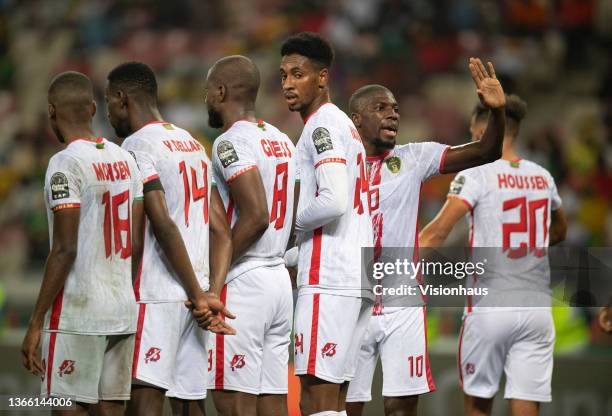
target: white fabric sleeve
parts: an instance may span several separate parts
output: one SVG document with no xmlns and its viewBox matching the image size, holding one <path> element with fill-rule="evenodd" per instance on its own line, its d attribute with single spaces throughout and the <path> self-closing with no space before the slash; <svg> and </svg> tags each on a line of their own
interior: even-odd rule
<svg viewBox="0 0 612 416">
<path fill-rule="evenodd" d="M 317 194 L 306 207 L 298 212 L 296 217 L 295 228 L 298 232 L 310 231 L 320 227 L 338 218 L 345 212 L 348 201 L 348 174 L 346 165 L 341 163 L 325 163 L 318 166 L 315 172 L 318 189 Z"/>
<path fill-rule="evenodd" d="M 295 246 L 290 249 L 286 251 L 284 255 L 284 259 L 286 267 L 297 267 L 299 251 L 297 246 Z"/>
</svg>

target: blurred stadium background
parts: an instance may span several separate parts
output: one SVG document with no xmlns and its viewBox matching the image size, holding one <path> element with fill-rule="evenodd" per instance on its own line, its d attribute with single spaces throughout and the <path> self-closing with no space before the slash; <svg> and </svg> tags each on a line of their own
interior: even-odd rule
<svg viewBox="0 0 612 416">
<path fill-rule="evenodd" d="M 110 139 L 115 136 L 107 121 L 103 93 L 107 71 L 124 60 L 140 60 L 154 67 L 158 77 L 163 118 L 190 130 L 208 148 L 218 133 L 208 127 L 203 97 L 203 79 L 214 61 L 227 54 L 244 54 L 254 59 L 263 76 L 258 102 L 258 114 L 297 139 L 302 125 L 297 114 L 289 113 L 281 96 L 278 70 L 280 41 L 289 34 L 304 30 L 321 32 L 331 40 L 337 53 L 332 73 L 334 102 L 345 109 L 350 92 L 367 83 L 383 83 L 395 93 L 401 109 L 400 143 L 430 139 L 453 145 L 469 141 L 469 116 L 477 99 L 467 67 L 468 56 L 477 56 L 492 61 L 507 93 L 517 93 L 529 103 L 528 114 L 520 135 L 522 155 L 547 167 L 557 181 L 569 221 L 568 246 L 612 246 L 612 3 L 608 0 L 260 0 L 210 1 L 78 0 L 36 1 L 0 0 L 0 394 L 36 392 L 37 381 L 20 368 L 18 349 L 41 279 L 41 272 L 49 247 L 42 181 L 49 157 L 61 148 L 48 128 L 46 94 L 50 79 L 61 70 L 79 70 L 89 75 L 95 83 L 98 106 L 94 129 Z M 543 415 L 612 415 L 612 399 L 609 378 L 612 367 L 612 342 L 595 328 L 592 309 L 556 308 L 557 338 L 553 404 L 544 406 Z M 461 404 L 455 367 L 455 354 L 461 311 L 445 309 L 428 312 L 431 361 L 439 391 L 423 400 L 423 415 L 457 414 Z M 447 175 L 427 182 L 422 191 L 420 225 L 431 219 L 442 205 L 451 177 Z M 454 234 L 454 244 L 462 244 L 466 230 Z M 504 415 L 506 405 L 498 399 L 495 407 Z M 376 403 L 367 414 L 380 414 L 380 403 Z"/>
</svg>

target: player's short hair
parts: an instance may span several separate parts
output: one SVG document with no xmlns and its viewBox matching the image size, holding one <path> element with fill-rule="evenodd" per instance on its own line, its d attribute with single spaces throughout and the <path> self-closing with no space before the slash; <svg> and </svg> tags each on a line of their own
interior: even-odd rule
<svg viewBox="0 0 612 416">
<path fill-rule="evenodd" d="M 370 84 L 361 87 L 354 92 L 351 96 L 348 104 L 350 113 L 360 113 L 363 109 L 364 105 L 366 104 L 367 100 L 372 94 L 382 92 L 390 92 L 390 90 L 384 86 L 377 84 Z"/>
<path fill-rule="evenodd" d="M 132 61 L 121 64 L 113 69 L 107 77 L 110 86 L 124 88 L 128 93 L 137 94 L 141 94 L 153 100 L 157 100 L 157 83 L 155 75 L 152 69 L 147 65 L 141 62 Z"/>
<path fill-rule="evenodd" d="M 506 96 L 505 114 L 506 116 L 506 127 L 512 135 L 518 134 L 521 121 L 525 118 L 527 111 L 527 103 L 515 94 L 510 94 Z M 486 121 L 489 113 L 489 109 L 479 102 L 475 107 L 472 113 L 476 121 Z"/>
<path fill-rule="evenodd" d="M 334 56 L 334 52 L 330 43 L 318 33 L 310 32 L 302 32 L 291 36 L 284 41 L 281 47 L 281 56 L 296 54 L 304 56 L 315 62 L 320 68 L 330 68 L 333 62 Z"/>
<path fill-rule="evenodd" d="M 69 94 L 73 96 L 77 94 L 89 98 L 88 104 L 93 100 L 93 86 L 89 78 L 85 74 L 74 71 L 67 71 L 59 74 L 52 79 L 48 91 L 49 98 L 53 100 L 59 98 L 57 96 Z"/>
</svg>

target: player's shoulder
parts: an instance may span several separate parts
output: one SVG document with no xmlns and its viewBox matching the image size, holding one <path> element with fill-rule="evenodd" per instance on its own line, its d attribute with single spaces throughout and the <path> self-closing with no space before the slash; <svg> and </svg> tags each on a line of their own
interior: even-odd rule
<svg viewBox="0 0 612 416">
<path fill-rule="evenodd" d="M 352 124 L 350 119 L 341 109 L 331 102 L 329 102 L 322 105 L 311 115 L 307 119 L 305 123 L 305 130 L 314 130 L 319 127 L 330 129 L 335 129 L 348 123 Z"/>
</svg>

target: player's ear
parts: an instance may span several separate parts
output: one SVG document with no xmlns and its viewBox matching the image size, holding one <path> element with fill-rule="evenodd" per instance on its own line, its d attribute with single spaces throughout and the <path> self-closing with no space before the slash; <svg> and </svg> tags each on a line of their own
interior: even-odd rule
<svg viewBox="0 0 612 416">
<path fill-rule="evenodd" d="M 92 119 L 95 115 L 97 110 L 97 107 L 95 101 L 92 101 L 91 104 L 91 113 Z"/>
<path fill-rule="evenodd" d="M 356 127 L 358 128 L 361 127 L 361 120 L 362 122 L 361 114 L 357 113 L 352 113 L 351 115 L 351 119 Z"/>
<path fill-rule="evenodd" d="M 227 92 L 226 86 L 224 84 L 220 84 L 218 87 L 217 91 L 218 91 L 219 102 L 223 102 L 226 98 Z"/>
<path fill-rule="evenodd" d="M 50 103 L 48 105 L 48 115 L 50 120 L 55 120 L 56 118 L 56 110 L 54 105 Z"/>
<path fill-rule="evenodd" d="M 329 80 L 329 72 L 328 68 L 322 68 L 319 72 L 319 87 L 320 89 L 327 88 Z"/>
<path fill-rule="evenodd" d="M 116 93 L 119 100 L 120 106 L 120 108 L 126 108 L 128 105 L 128 98 L 126 93 L 121 89 L 117 89 L 117 91 Z"/>
</svg>

